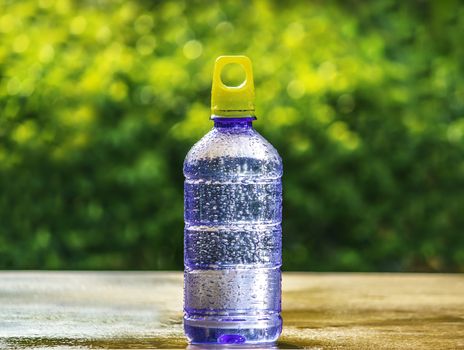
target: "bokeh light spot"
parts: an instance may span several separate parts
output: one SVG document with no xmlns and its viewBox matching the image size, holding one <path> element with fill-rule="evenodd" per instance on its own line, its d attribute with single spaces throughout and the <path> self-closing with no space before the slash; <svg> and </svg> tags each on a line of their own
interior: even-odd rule
<svg viewBox="0 0 464 350">
<path fill-rule="evenodd" d="M 127 85 L 124 83 L 120 81 L 116 81 L 111 84 L 109 91 L 111 98 L 116 101 L 120 101 L 125 99 L 127 95 Z"/>
<path fill-rule="evenodd" d="M 329 127 L 328 132 L 331 138 L 339 143 L 349 150 L 353 150 L 357 148 L 359 144 L 359 138 L 357 135 L 350 131 L 346 123 L 341 121 L 337 121 Z"/>
<path fill-rule="evenodd" d="M 154 91 L 152 87 L 150 86 L 144 86 L 140 91 L 140 96 L 139 94 L 140 101 L 141 103 L 146 105 L 151 103 L 153 101 L 154 97 Z"/>
<path fill-rule="evenodd" d="M 41 63 L 47 63 L 52 61 L 54 57 L 55 54 L 53 46 L 52 46 L 48 44 L 42 47 L 39 53 L 39 59 Z"/>
<path fill-rule="evenodd" d="M 279 127 L 282 127 L 292 125 L 297 119 L 298 115 L 295 109 L 291 107 L 279 106 L 277 106 L 271 110 L 268 116 L 269 120 L 275 125 Z"/>
<path fill-rule="evenodd" d="M 35 83 L 33 79 L 34 78 L 28 77 L 21 83 L 21 87 L 20 92 L 22 96 L 30 96 L 34 91 L 35 87 Z"/>
<path fill-rule="evenodd" d="M 85 17 L 81 16 L 77 16 L 72 19 L 70 25 L 70 32 L 75 35 L 79 35 L 82 34 L 85 30 L 87 26 L 87 21 Z"/>
<path fill-rule="evenodd" d="M 156 40 L 154 36 L 150 35 L 144 35 L 137 41 L 136 46 L 137 51 L 142 55 L 146 56 L 152 54 L 155 48 L 156 44 Z"/>
<path fill-rule="evenodd" d="M 335 114 L 334 109 L 330 106 L 326 104 L 319 104 L 314 107 L 314 112 L 313 117 L 320 123 L 324 125 L 326 125 L 333 121 Z"/>
<path fill-rule="evenodd" d="M 13 15 L 11 14 L 6 14 L 1 17 L 0 18 L 0 32 L 7 33 L 8 33 L 14 29 L 15 23 L 15 19 Z"/>
<path fill-rule="evenodd" d="M 53 6 L 55 1 L 53 0 L 39 0 L 38 3 L 39 7 L 45 9 L 49 8 Z"/>
<path fill-rule="evenodd" d="M 100 42 L 104 43 L 109 41 L 111 38 L 112 33 L 109 27 L 107 26 L 103 26 L 97 31 L 96 38 L 99 42 Z"/>
<path fill-rule="evenodd" d="M 197 58 L 200 57 L 203 51 L 203 47 L 201 43 L 199 41 L 195 40 L 191 40 L 186 43 L 183 48 L 183 52 L 185 57 L 192 60 Z"/>
<path fill-rule="evenodd" d="M 298 99 L 304 96 L 305 92 L 305 87 L 303 83 L 301 81 L 297 80 L 293 80 L 288 84 L 287 88 L 287 92 L 290 97 L 294 99 Z"/>
<path fill-rule="evenodd" d="M 329 61 L 324 61 L 319 67 L 317 71 L 318 75 L 323 79 L 328 80 L 333 80 L 336 76 L 337 72 L 337 68 L 336 67 L 333 63 Z"/>
<path fill-rule="evenodd" d="M 227 21 L 222 21 L 224 22 L 220 22 L 215 28 L 215 29 L 218 34 L 223 34 L 221 35 L 232 33 L 234 30 L 234 25 Z"/>
<path fill-rule="evenodd" d="M 135 31 L 139 34 L 142 35 L 149 33 L 152 29 L 154 24 L 153 19 L 153 17 L 149 15 L 140 15 L 136 20 L 134 24 Z"/>
<path fill-rule="evenodd" d="M 464 118 L 462 118 L 458 120 L 449 125 L 447 131 L 447 137 L 450 142 L 455 143 L 460 143 L 463 137 L 464 133 Z"/>
<path fill-rule="evenodd" d="M 24 34 L 20 34 L 22 35 L 17 36 L 14 41 L 13 44 L 13 51 L 17 52 L 15 53 L 20 53 L 24 52 L 28 49 L 30 42 L 30 40 L 28 36 Z"/>
<path fill-rule="evenodd" d="M 285 44 L 290 47 L 294 47 L 298 45 L 305 35 L 305 31 L 303 25 L 299 22 L 294 22 L 289 25 L 285 31 L 283 36 Z"/>
<path fill-rule="evenodd" d="M 23 144 L 28 142 L 29 141 L 33 138 L 37 131 L 37 127 L 35 122 L 31 120 L 29 120 L 22 123 L 13 131 L 12 135 L 12 139 L 19 144 Z"/>
<path fill-rule="evenodd" d="M 55 5 L 56 11 L 60 14 L 64 15 L 68 14 L 71 10 L 72 5 L 71 4 L 70 0 L 60 0 L 55 3 Z"/>
<path fill-rule="evenodd" d="M 83 106 L 78 109 L 75 113 L 75 118 L 73 118 L 73 119 L 77 125 L 78 124 L 84 126 L 88 125 L 92 123 L 95 117 L 95 115 L 94 111 L 91 107 L 87 106 Z"/>
</svg>

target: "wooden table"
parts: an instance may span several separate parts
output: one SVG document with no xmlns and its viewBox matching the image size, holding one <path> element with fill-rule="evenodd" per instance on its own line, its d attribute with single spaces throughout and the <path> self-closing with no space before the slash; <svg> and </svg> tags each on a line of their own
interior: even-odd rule
<svg viewBox="0 0 464 350">
<path fill-rule="evenodd" d="M 182 274 L 159 272 L 0 272 L 0 348 L 33 349 L 54 348 L 183 348 L 187 346 L 182 330 Z M 285 273 L 283 280 L 283 306 L 284 330 L 277 347 L 282 348 L 339 349 L 464 349 L 464 275 L 412 274 L 341 274 Z M 194 350 L 200 347 L 190 346 Z"/>
</svg>

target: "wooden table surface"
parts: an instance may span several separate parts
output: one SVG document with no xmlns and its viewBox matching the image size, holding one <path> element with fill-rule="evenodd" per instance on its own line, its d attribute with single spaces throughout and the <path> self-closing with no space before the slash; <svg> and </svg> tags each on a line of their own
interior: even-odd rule
<svg viewBox="0 0 464 350">
<path fill-rule="evenodd" d="M 182 330 L 182 274 L 178 272 L 0 272 L 0 348 L 30 349 L 141 348 L 183 348 L 187 346 Z M 285 273 L 283 279 L 283 305 L 284 331 L 276 347 L 283 348 L 337 349 L 464 349 L 464 275 L 414 274 L 349 274 Z M 201 347 L 189 346 L 195 350 Z"/>
</svg>

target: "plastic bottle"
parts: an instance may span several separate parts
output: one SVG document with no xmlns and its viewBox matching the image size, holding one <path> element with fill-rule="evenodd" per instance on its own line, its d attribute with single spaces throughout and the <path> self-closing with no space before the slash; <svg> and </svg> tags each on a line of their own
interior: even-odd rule
<svg viewBox="0 0 464 350">
<path fill-rule="evenodd" d="M 274 342 L 282 331 L 281 306 L 281 245 L 282 161 L 274 147 L 253 129 L 254 113 L 254 87 L 251 62 L 246 56 L 221 56 L 216 60 L 212 88 L 212 117 L 214 128 L 192 147 L 185 160 L 184 213 L 185 220 L 184 243 L 184 329 L 190 343 L 245 344 Z M 225 86 L 221 79 L 221 71 L 227 64 L 241 64 L 245 72 L 245 81 L 237 87 Z"/>
</svg>

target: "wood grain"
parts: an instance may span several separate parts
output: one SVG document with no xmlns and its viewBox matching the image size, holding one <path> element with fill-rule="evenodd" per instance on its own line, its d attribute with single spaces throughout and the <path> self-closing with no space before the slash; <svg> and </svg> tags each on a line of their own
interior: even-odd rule
<svg viewBox="0 0 464 350">
<path fill-rule="evenodd" d="M 182 330 L 182 274 L 177 272 L 0 272 L 0 348 L 34 349 L 41 348 L 128 348 L 183 348 L 187 346 Z M 283 348 L 331 349 L 464 349 L 464 275 L 414 274 L 351 274 L 285 273 L 283 279 L 283 303 L 284 331 L 276 347 Z M 199 349 L 197 345 L 189 349 Z"/>
</svg>

